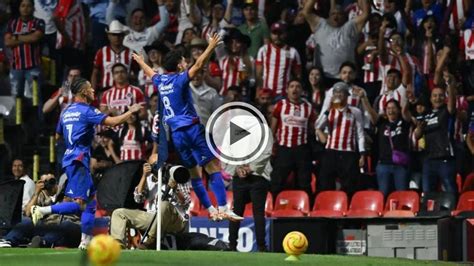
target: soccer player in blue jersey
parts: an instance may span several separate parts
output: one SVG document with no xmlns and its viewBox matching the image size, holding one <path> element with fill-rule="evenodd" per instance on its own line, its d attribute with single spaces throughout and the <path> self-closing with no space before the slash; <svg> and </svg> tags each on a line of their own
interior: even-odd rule
<svg viewBox="0 0 474 266">
<path fill-rule="evenodd" d="M 74 102 L 64 109 L 60 117 L 56 130 L 57 138 L 63 137 L 66 148 L 62 162 L 62 166 L 68 178 L 68 183 L 66 187 L 65 196 L 74 201 L 61 203 L 46 207 L 32 206 L 31 212 L 33 224 L 37 224 L 40 219 L 45 215 L 52 213 L 59 214 L 74 214 L 81 213 L 81 229 L 82 233 L 80 249 L 85 249 L 92 238 L 92 233 L 96 203 L 94 199 L 95 190 L 89 167 L 92 140 L 93 141 L 96 125 L 100 124 L 108 126 L 115 126 L 125 122 L 133 113 L 137 112 L 142 108 L 142 104 L 135 104 L 129 107 L 128 111 L 121 115 L 113 117 L 109 117 L 90 105 L 94 99 L 94 90 L 89 82 L 82 78 L 77 78 L 71 85 L 71 91 L 74 96 Z"/>
<path fill-rule="evenodd" d="M 215 49 L 221 43 L 221 37 L 217 34 L 213 34 L 209 39 L 209 44 L 207 48 L 191 67 L 187 70 L 187 64 L 185 59 L 179 51 L 173 51 L 167 54 L 163 61 L 163 67 L 167 73 L 161 75 L 154 72 L 144 61 L 143 56 L 136 54 L 132 55 L 148 77 L 152 78 L 154 84 L 158 87 L 160 99 L 163 105 L 164 111 L 164 121 L 169 126 L 174 144 L 181 158 L 182 162 L 189 170 L 192 178 L 191 180 L 193 188 L 200 201 L 209 212 L 210 219 L 216 221 L 225 219 L 233 221 L 241 221 L 243 218 L 237 215 L 231 210 L 227 208 L 226 192 L 221 173 L 220 164 L 208 147 L 203 134 L 204 129 L 200 122 L 197 114 L 194 108 L 189 85 L 189 81 L 196 76 L 199 71 L 203 68 Z M 209 175 L 211 187 L 216 197 L 218 205 L 217 210 L 211 203 L 209 197 L 200 177 L 197 165 L 202 166 Z"/>
</svg>

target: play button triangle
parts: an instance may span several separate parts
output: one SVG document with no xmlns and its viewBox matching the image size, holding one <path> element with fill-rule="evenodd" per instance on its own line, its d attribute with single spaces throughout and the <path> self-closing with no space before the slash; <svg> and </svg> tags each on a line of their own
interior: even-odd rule
<svg viewBox="0 0 474 266">
<path fill-rule="evenodd" d="M 230 122 L 230 145 L 232 145 L 240 140 L 245 137 L 251 134 L 250 133 L 250 132 L 244 129 L 232 122 Z"/>
</svg>

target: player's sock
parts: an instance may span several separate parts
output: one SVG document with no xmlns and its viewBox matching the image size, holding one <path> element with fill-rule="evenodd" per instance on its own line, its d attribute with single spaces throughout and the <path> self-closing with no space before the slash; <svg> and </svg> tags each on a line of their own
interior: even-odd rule
<svg viewBox="0 0 474 266">
<path fill-rule="evenodd" d="M 216 197 L 219 208 L 226 206 L 227 203 L 225 186 L 220 172 L 216 172 L 209 175 L 210 178 L 211 188 L 214 193 Z"/>
<path fill-rule="evenodd" d="M 82 212 L 81 217 L 81 232 L 87 235 L 91 236 L 94 225 L 96 202 L 97 201 L 93 200 L 87 204 L 85 210 Z"/>
<path fill-rule="evenodd" d="M 49 213 L 62 214 L 76 214 L 80 212 L 80 206 L 78 203 L 74 202 L 63 202 L 61 203 L 60 203 L 50 206 L 51 212 Z M 43 208 L 47 208 L 45 207 L 40 207 Z M 42 212 L 41 210 L 40 208 L 40 212 Z M 42 213 L 45 214 L 47 213 Z"/>
<path fill-rule="evenodd" d="M 202 182 L 202 179 L 199 177 L 195 178 L 192 178 L 191 181 L 192 186 L 195 192 L 201 203 L 207 209 L 208 209 L 212 206 L 207 192 Z"/>
<path fill-rule="evenodd" d="M 39 212 L 44 215 L 51 214 L 52 212 L 52 206 L 48 206 L 42 207 L 38 206 L 36 207 Z"/>
<path fill-rule="evenodd" d="M 92 240 L 92 235 L 88 235 L 83 233 L 81 233 L 81 242 L 86 242 L 86 243 L 90 242 L 91 238 Z"/>
</svg>

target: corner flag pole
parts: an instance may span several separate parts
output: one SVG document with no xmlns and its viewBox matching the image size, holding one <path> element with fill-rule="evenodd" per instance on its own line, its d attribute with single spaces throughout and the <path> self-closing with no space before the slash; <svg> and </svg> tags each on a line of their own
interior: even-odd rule
<svg viewBox="0 0 474 266">
<path fill-rule="evenodd" d="M 162 198 L 163 168 L 166 161 L 168 157 L 168 144 L 167 133 L 166 129 L 164 125 L 163 117 L 164 111 L 162 102 L 158 100 L 158 107 L 154 117 L 158 116 L 156 120 L 158 124 L 158 160 L 157 165 L 158 171 L 157 175 L 158 179 L 158 187 L 156 203 L 156 216 L 155 216 L 157 224 L 156 239 L 156 250 L 159 251 L 161 250 L 161 206 Z"/>
<path fill-rule="evenodd" d="M 160 167 L 157 174 L 158 180 L 158 188 L 156 201 L 156 219 L 155 219 L 157 224 L 156 231 L 156 250 L 159 251 L 161 250 L 161 211 L 162 193 L 163 195 L 162 188 L 162 179 L 163 171 L 162 167 Z"/>
</svg>

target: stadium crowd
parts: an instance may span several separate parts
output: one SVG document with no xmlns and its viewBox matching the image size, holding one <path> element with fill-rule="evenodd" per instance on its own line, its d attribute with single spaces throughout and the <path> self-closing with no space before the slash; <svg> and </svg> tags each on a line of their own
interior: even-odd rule
<svg viewBox="0 0 474 266">
<path fill-rule="evenodd" d="M 132 58 L 133 52 L 143 54 L 149 66 L 157 73 L 165 73 L 161 60 L 171 51 L 180 51 L 190 66 L 205 51 L 211 33 L 218 32 L 224 40 L 205 67 L 190 82 L 191 95 L 201 123 L 205 125 L 213 111 L 225 103 L 239 101 L 251 103 L 261 111 L 273 131 L 275 141 L 268 166 L 263 162 L 263 168 L 243 165 L 226 172 L 228 189 L 249 194 L 238 198 L 245 203 L 252 199 L 256 216 L 263 217 L 264 207 L 262 203 L 268 190 L 275 197 L 283 190 L 294 189 L 306 191 L 312 203 L 320 191 L 341 189 L 350 196 L 359 190 L 378 189 L 387 197 L 394 190 L 441 191 L 460 193 L 462 188 L 472 191 L 474 183 L 474 6 L 471 0 L 345 0 L 282 0 L 278 1 L 250 0 L 158 0 L 154 1 L 102 0 L 3 1 L 0 5 L 0 31 L 4 37 L 0 42 L 0 95 L 21 98 L 23 109 L 38 107 L 23 121 L 27 136 L 31 138 L 54 131 L 60 111 L 75 100 L 69 87 L 77 77 L 89 79 L 98 96 L 93 105 L 109 116 L 119 116 L 135 103 L 145 103 L 142 110 L 130 117 L 124 125 L 112 127 L 98 125 L 89 168 L 97 179 L 112 166 L 129 160 L 147 160 L 157 149 L 152 140 L 153 118 L 160 101 L 157 89 Z M 24 160 L 15 158 L 32 155 L 13 151 L 9 153 L 14 178 L 25 180 L 23 199 L 23 215 L 28 217 L 31 205 L 49 206 L 56 201 L 57 181 L 63 173 L 60 167 L 39 170 L 44 173 L 35 185 L 26 173 Z M 25 219 L 1 241 L 0 247 L 19 245 L 22 239 L 40 235 L 33 246 L 65 245 L 66 233 L 77 231 L 78 216 L 64 218 L 45 216 L 49 222 L 64 226 L 53 233 L 48 228 L 35 231 Z M 56 147 L 57 165 L 61 162 L 65 144 L 58 140 Z M 182 164 L 171 148 L 169 162 Z M 265 250 L 264 236 L 260 235 L 259 248 Z M 235 225 L 231 245 L 235 250 L 236 232 Z M 243 215 L 244 205 L 240 204 L 235 212 Z M 12 146 L 15 140 L 6 138 L 6 147 Z M 33 120 L 42 121 L 36 126 L 27 123 Z M 120 226 L 116 234 L 123 235 L 124 226 Z"/>
</svg>

